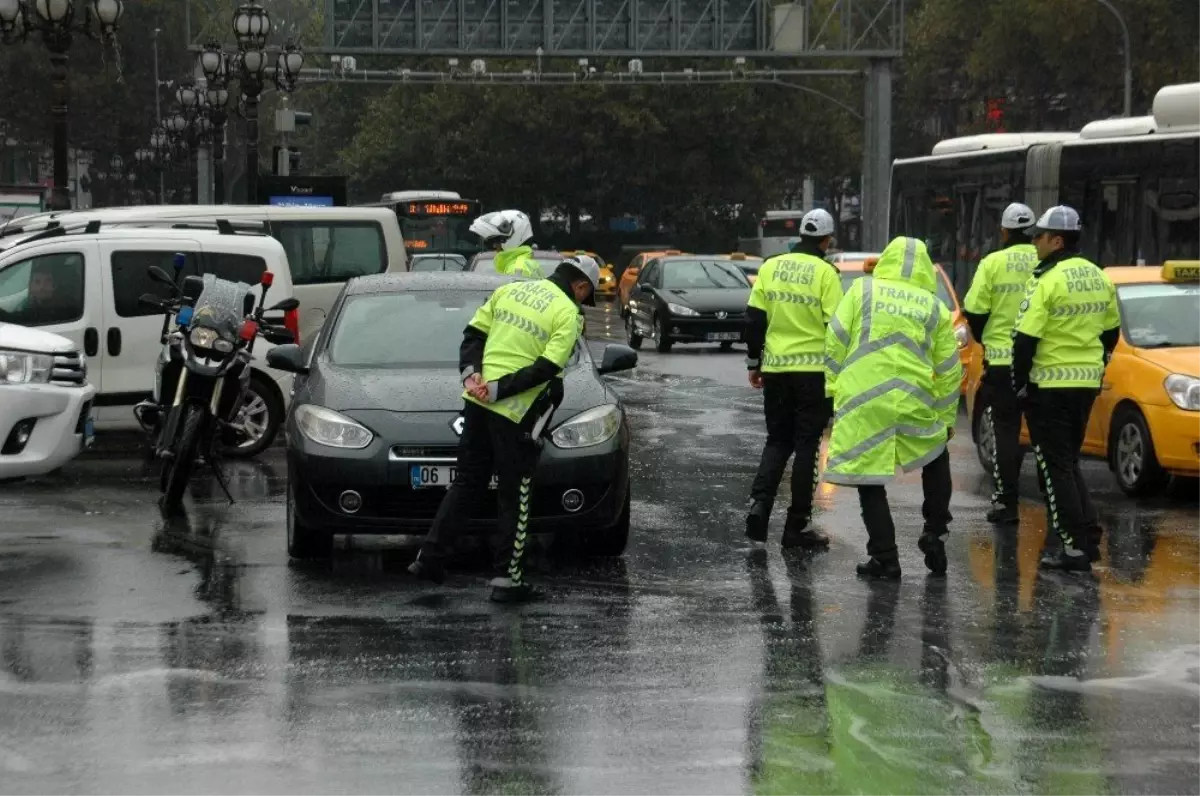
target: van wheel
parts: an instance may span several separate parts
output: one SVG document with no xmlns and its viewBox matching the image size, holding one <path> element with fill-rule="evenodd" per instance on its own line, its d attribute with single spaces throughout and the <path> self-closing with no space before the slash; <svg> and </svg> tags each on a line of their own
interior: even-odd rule
<svg viewBox="0 0 1200 796">
<path fill-rule="evenodd" d="M 229 458 L 253 458 L 272 444 L 284 419 L 284 408 L 281 400 L 266 377 L 254 373 L 251 377 L 243 404 L 234 419 L 236 444 L 225 444 L 222 449 L 224 455 Z"/>
<path fill-rule="evenodd" d="M 1126 407 L 1118 412 L 1111 429 L 1109 446 L 1111 462 L 1119 487 L 1127 494 L 1133 496 L 1146 496 L 1160 492 L 1167 480 L 1167 474 L 1158 463 L 1150 433 L 1142 415 L 1137 409 Z"/>
</svg>

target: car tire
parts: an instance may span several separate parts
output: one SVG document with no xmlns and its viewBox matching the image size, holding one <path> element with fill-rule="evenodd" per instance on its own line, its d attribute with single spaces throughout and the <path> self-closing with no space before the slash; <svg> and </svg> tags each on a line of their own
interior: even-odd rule
<svg viewBox="0 0 1200 796">
<path fill-rule="evenodd" d="M 656 350 L 661 353 L 669 353 L 673 345 L 673 341 L 670 337 L 668 330 L 668 324 L 666 320 L 662 319 L 656 319 L 657 333 L 656 346 Z"/>
<path fill-rule="evenodd" d="M 299 520 L 295 507 L 295 501 L 293 487 L 289 481 L 286 498 L 286 524 L 288 553 L 291 558 L 302 560 L 325 560 L 332 557 L 332 534 L 318 528 L 305 524 Z"/>
<path fill-rule="evenodd" d="M 974 421 L 973 437 L 979 462 L 984 471 L 990 476 L 994 469 L 995 445 L 995 434 L 991 418 L 985 408 L 980 408 Z"/>
<path fill-rule="evenodd" d="M 628 343 L 631 348 L 635 350 L 640 350 L 643 342 L 643 338 L 641 334 L 637 333 L 634 319 L 631 313 L 625 316 L 625 323 Z"/>
<path fill-rule="evenodd" d="M 241 459 L 252 458 L 260 454 L 272 444 L 283 422 L 285 413 L 283 403 L 267 377 L 255 372 L 251 376 L 242 409 L 239 410 L 239 421 L 251 423 L 256 432 L 253 440 L 246 440 L 239 444 L 222 445 L 222 454 L 228 458 Z M 247 417 L 243 418 L 241 413 L 247 413 Z"/>
<path fill-rule="evenodd" d="M 1166 484 L 1167 474 L 1157 461 L 1152 438 L 1141 412 L 1134 408 L 1126 407 L 1116 412 L 1110 432 L 1110 463 L 1120 489 L 1128 495 L 1138 497 L 1159 493 Z"/>
<path fill-rule="evenodd" d="M 617 522 L 613 525 L 589 535 L 585 550 L 587 555 L 594 557 L 619 557 L 623 554 L 627 546 L 629 536 L 631 515 L 631 498 L 627 491 L 623 509 Z"/>
</svg>

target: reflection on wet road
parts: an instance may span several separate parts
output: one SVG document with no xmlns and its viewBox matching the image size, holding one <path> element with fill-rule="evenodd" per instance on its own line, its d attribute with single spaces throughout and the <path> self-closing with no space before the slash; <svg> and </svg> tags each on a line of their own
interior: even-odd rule
<svg viewBox="0 0 1200 796">
<path fill-rule="evenodd" d="M 758 396 L 743 387 L 742 353 L 684 346 L 667 357 L 644 351 L 639 371 L 616 379 L 634 423 L 634 531 L 624 560 L 589 562 L 546 544 L 533 565 L 549 599 L 519 608 L 488 604 L 480 570 L 457 574 L 441 589 L 407 579 L 411 539 L 346 540 L 329 568 L 288 565 L 284 548 L 282 455 L 230 465 L 232 508 L 212 481 L 196 480 L 186 516 L 165 521 L 158 515 L 150 470 L 134 455 L 94 456 L 74 463 L 54 480 L 0 487 L 0 792 L 781 793 L 1197 792 L 1200 713 L 1200 546 L 1194 497 L 1135 503 L 1117 493 L 1104 466 L 1089 462 L 1087 474 L 1109 530 L 1094 580 L 1036 572 L 1046 524 L 1038 502 L 1025 503 L 1020 531 L 996 532 L 983 519 L 989 487 L 964 432 L 952 443 L 956 482 L 949 576 L 927 579 L 915 543 L 919 527 L 919 477 L 892 489 L 906 575 L 900 584 L 867 585 L 852 575 L 866 542 L 853 492 L 822 485 L 819 522 L 835 539 L 829 554 L 785 561 L 774 544 L 754 550 L 741 537 L 745 497 L 764 435 Z M 601 347 L 606 308 L 589 309 L 589 332 Z"/>
</svg>

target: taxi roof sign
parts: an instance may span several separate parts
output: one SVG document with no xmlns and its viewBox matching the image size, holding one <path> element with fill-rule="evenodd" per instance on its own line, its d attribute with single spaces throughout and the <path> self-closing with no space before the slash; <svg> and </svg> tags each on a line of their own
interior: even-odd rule
<svg viewBox="0 0 1200 796">
<path fill-rule="evenodd" d="M 1194 260 L 1189 261 L 1183 260 L 1165 261 L 1160 272 L 1163 279 L 1168 282 L 1200 282 L 1200 261 Z"/>
<path fill-rule="evenodd" d="M 731 260 L 739 261 L 747 259 L 747 254 L 740 252 L 733 252 L 728 255 Z"/>
</svg>

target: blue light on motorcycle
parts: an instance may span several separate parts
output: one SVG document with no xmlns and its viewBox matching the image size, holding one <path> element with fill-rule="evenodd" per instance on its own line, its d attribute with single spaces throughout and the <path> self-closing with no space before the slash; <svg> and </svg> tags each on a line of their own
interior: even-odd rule
<svg viewBox="0 0 1200 796">
<path fill-rule="evenodd" d="M 177 322 L 180 327 L 187 327 L 192 319 L 193 313 L 193 308 L 189 306 L 183 306 L 179 311 L 176 318 Z"/>
<path fill-rule="evenodd" d="M 183 269 L 186 265 L 187 257 L 185 253 L 176 253 L 173 258 L 173 263 L 174 269 L 178 271 Z"/>
</svg>

